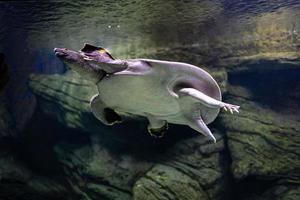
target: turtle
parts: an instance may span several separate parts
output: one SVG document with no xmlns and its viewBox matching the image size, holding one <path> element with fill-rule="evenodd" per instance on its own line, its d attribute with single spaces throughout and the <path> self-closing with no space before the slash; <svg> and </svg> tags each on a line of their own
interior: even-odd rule
<svg viewBox="0 0 300 200">
<path fill-rule="evenodd" d="M 186 125 L 208 137 L 211 141 L 216 142 L 217 141 L 207 125 L 215 120 L 218 115 L 221 108 L 232 113 L 239 112 L 239 106 L 222 102 L 222 98 L 220 89 L 217 83 L 209 73 L 199 67 L 187 63 L 149 59 L 115 59 L 105 48 L 84 43 L 84 47 L 78 51 L 70 50 L 66 48 L 54 48 L 55 55 L 63 61 L 70 69 L 75 71 L 83 78 L 91 81 L 98 86 L 98 93 L 93 96 L 90 101 L 90 105 L 91 111 L 98 120 L 107 125 L 112 125 L 123 121 L 124 116 L 129 115 L 143 117 L 147 118 L 149 122 L 148 126 L 148 130 L 151 135 L 157 137 L 163 137 L 168 128 L 168 123 Z"/>
</svg>

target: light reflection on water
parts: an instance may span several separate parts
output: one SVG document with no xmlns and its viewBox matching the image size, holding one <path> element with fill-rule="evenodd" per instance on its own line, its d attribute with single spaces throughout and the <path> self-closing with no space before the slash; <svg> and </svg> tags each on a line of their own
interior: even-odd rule
<svg viewBox="0 0 300 200">
<path fill-rule="evenodd" d="M 299 23 L 294 17 L 299 17 L 299 3 L 295 1 L 251 1 L 220 1 L 169 1 L 149 0 L 137 1 L 124 0 L 120 1 L 92 1 L 85 2 L 79 1 L 65 2 L 39 3 L 34 1 L 27 3 L 12 2 L 2 3 L 0 5 L 4 11 L 1 15 L 1 21 L 4 25 L 0 31 L 4 41 L 3 48 L 7 47 L 7 40 L 15 46 L 21 45 L 28 48 L 30 51 L 34 49 L 51 49 L 55 46 L 63 46 L 74 49 L 79 49 L 84 41 L 94 43 L 108 47 L 115 51 L 122 52 L 124 56 L 131 51 L 139 51 L 140 48 L 144 49 L 148 48 L 167 47 L 174 45 L 187 45 L 202 42 L 211 38 L 222 36 L 225 34 L 232 34 L 232 29 L 235 25 L 241 31 L 248 29 L 253 31 L 257 18 L 273 13 L 279 13 L 278 17 L 284 17 L 279 14 L 288 9 L 292 21 L 286 21 L 286 25 L 297 26 L 295 28 L 299 29 Z"/>
</svg>

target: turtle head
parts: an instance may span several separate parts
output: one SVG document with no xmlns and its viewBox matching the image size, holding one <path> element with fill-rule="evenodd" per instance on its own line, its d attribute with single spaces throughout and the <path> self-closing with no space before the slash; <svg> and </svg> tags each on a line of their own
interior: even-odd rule
<svg viewBox="0 0 300 200">
<path fill-rule="evenodd" d="M 81 51 L 79 52 L 67 49 L 68 48 L 54 48 L 55 55 L 62 61 L 70 68 L 86 79 L 88 79 L 94 82 L 98 82 L 106 73 L 98 66 L 100 65 L 96 65 L 95 62 L 96 61 L 93 56 L 89 56 L 82 52 Z"/>
<path fill-rule="evenodd" d="M 82 65 L 84 65 L 84 59 L 83 55 L 82 55 L 78 52 L 70 50 L 66 48 L 54 48 L 55 55 L 59 58 L 72 69 L 75 69 L 76 71 L 76 68 Z"/>
</svg>

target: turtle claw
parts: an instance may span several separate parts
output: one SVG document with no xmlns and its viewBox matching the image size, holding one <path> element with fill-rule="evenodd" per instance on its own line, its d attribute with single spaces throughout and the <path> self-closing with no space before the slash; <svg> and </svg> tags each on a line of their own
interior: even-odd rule
<svg viewBox="0 0 300 200">
<path fill-rule="evenodd" d="M 225 110 L 223 111 L 228 111 L 232 114 L 235 112 L 239 113 L 239 110 L 237 110 L 241 107 L 239 106 L 230 104 L 224 103 L 221 108 Z"/>
<path fill-rule="evenodd" d="M 149 131 L 149 133 L 152 137 L 157 138 L 162 138 L 165 134 L 165 132 L 159 132 Z"/>
<path fill-rule="evenodd" d="M 239 113 L 239 110 L 237 108 L 233 108 L 233 110 L 238 113 Z"/>
</svg>

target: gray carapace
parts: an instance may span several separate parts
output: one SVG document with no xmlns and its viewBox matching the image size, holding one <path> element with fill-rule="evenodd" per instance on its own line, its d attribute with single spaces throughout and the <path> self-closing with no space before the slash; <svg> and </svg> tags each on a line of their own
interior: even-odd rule
<svg viewBox="0 0 300 200">
<path fill-rule="evenodd" d="M 107 125 L 111 125 L 122 121 L 122 116 L 129 114 L 146 117 L 149 121 L 148 130 L 152 136 L 161 137 L 166 131 L 169 123 L 186 125 L 208 137 L 216 143 L 216 140 L 207 125 L 213 121 L 217 116 L 221 108 L 232 113 L 238 112 L 239 106 L 225 103 L 221 101 L 221 92 L 219 86 L 209 73 L 198 67 L 185 63 L 146 59 L 132 59 L 124 60 L 114 59 L 106 49 L 88 44 L 85 44 L 83 48 L 79 51 L 74 51 L 63 48 L 55 48 L 54 51 L 57 56 L 73 70 L 80 74 L 83 78 L 91 80 L 97 85 L 99 93 L 94 95 L 90 101 L 91 111 L 98 120 Z"/>
</svg>

